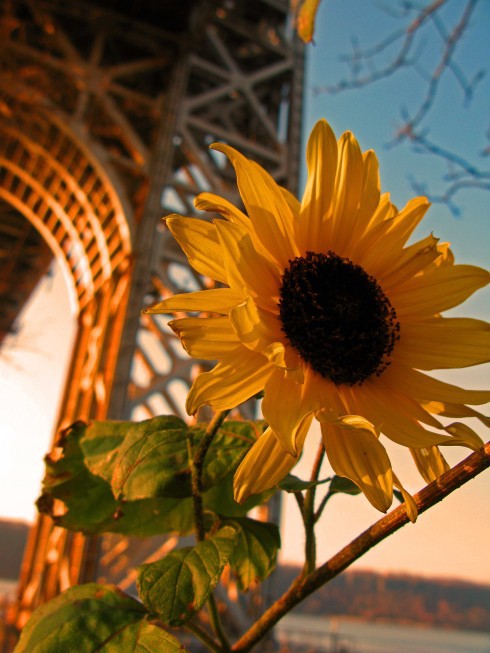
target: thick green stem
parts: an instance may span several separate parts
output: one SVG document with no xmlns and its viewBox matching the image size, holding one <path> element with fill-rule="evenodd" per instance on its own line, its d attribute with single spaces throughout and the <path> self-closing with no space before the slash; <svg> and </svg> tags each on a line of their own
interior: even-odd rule
<svg viewBox="0 0 490 653">
<path fill-rule="evenodd" d="M 226 417 L 229 414 L 230 410 L 225 410 L 215 414 L 209 423 L 204 435 L 204 436 L 196 450 L 194 456 L 194 463 L 200 475 L 202 475 L 202 470 L 205 457 L 211 443 L 218 430 Z"/>
<path fill-rule="evenodd" d="M 315 525 L 315 513 L 314 509 L 316 490 L 316 485 L 312 485 L 306 492 L 303 510 L 303 518 L 305 530 L 305 553 L 304 576 L 309 574 L 316 568 L 316 541 L 314 529 Z M 318 479 L 325 452 L 322 442 L 320 443 L 316 458 L 312 470 L 310 478 L 311 482 L 316 482 Z"/>
<path fill-rule="evenodd" d="M 315 513 L 314 518 L 315 523 L 318 521 L 328 501 L 332 495 L 331 495 L 329 491 L 328 491 L 322 499 Z"/>
<path fill-rule="evenodd" d="M 205 458 L 213 439 L 224 420 L 230 411 L 226 410 L 215 414 L 208 426 L 204 435 L 199 444 L 194 451 L 192 442 L 188 439 L 189 454 L 191 474 L 191 483 L 194 507 L 194 515 L 196 531 L 196 537 L 199 542 L 203 541 L 205 537 L 204 516 L 202 494 L 202 475 Z M 221 644 L 219 648 L 210 650 L 218 650 L 226 653 L 231 650 L 229 642 L 223 630 L 215 600 L 213 595 L 211 594 L 208 600 L 208 605 L 211 623 L 214 631 Z"/>
<path fill-rule="evenodd" d="M 194 516 L 194 522 L 196 530 L 196 538 L 199 542 L 203 540 L 205 535 L 203 511 L 203 504 L 202 500 L 200 476 L 194 462 L 194 452 L 192 436 L 192 432 L 188 430 L 187 439 L 187 446 L 190 464 L 191 474 L 191 487 L 193 500 Z"/>
<path fill-rule="evenodd" d="M 328 561 L 313 572 L 292 585 L 232 647 L 232 652 L 243 653 L 251 650 L 273 627 L 279 620 L 295 606 L 323 585 L 339 574 L 370 549 L 409 522 L 405 506 L 401 505 L 367 529 Z M 413 497 L 420 514 L 439 502 L 455 490 L 485 470 L 490 464 L 490 441 L 479 451 L 474 453 L 426 487 Z"/>
<path fill-rule="evenodd" d="M 225 418 L 230 411 L 226 410 L 215 414 L 213 418 L 210 422 L 202 439 L 194 451 L 192 441 L 188 437 L 188 445 L 191 475 L 191 483 L 194 507 L 194 514 L 196 530 L 196 537 L 198 541 L 202 541 L 205 536 L 202 495 L 202 474 L 205 457 L 214 437 Z"/>
<path fill-rule="evenodd" d="M 302 493 L 303 492 L 298 491 L 293 493 L 299 509 L 301 514 L 302 518 L 304 517 L 304 497 Z"/>
</svg>

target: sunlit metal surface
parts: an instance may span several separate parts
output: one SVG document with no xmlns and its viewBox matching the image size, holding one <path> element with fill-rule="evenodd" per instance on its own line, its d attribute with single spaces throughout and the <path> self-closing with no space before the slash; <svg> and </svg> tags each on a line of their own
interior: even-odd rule
<svg viewBox="0 0 490 653">
<path fill-rule="evenodd" d="M 200 191 L 211 191 L 237 201 L 234 171 L 222 156 L 207 149 L 216 140 L 227 141 L 266 167 L 280 183 L 296 191 L 298 176 L 304 53 L 291 34 L 287 0 L 243 0 L 216 2 L 181 0 L 162 3 L 150 0 L 135 3 L 46 0 L 15 0 L 1 3 L 4 13 L 0 25 L 4 45 L 0 57 L 0 200 L 32 224 L 64 267 L 78 314 L 79 330 L 59 425 L 63 426 L 78 418 L 143 418 L 169 411 L 182 413 L 182 401 L 198 366 L 184 354 L 161 316 L 141 318 L 141 307 L 168 294 L 207 286 L 210 282 L 193 273 L 160 218 L 172 212 L 194 215 L 193 199 Z M 115 536 L 101 542 L 57 529 L 43 516 L 32 530 L 22 572 L 19 601 L 11 617 L 21 627 L 35 606 L 71 584 L 93 579 L 96 572 L 129 585 L 127 566 L 131 559 L 131 543 Z M 12 272 L 4 284 L 15 290 L 18 279 Z"/>
</svg>

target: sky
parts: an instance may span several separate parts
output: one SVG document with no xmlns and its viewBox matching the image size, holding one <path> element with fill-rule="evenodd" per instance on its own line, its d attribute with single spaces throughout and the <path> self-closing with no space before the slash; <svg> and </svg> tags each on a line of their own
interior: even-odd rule
<svg viewBox="0 0 490 653">
<path fill-rule="evenodd" d="M 39 495 L 40 484 L 44 473 L 43 457 L 49 451 L 56 423 L 57 413 L 75 332 L 74 310 L 70 303 L 66 282 L 60 265 L 55 265 L 51 274 L 43 279 L 31 297 L 21 317 L 18 335 L 8 337 L 0 352 L 0 438 L 3 454 L 0 464 L 0 518 L 11 518 L 33 521 L 36 514 L 34 502 Z"/>
<path fill-rule="evenodd" d="M 400 123 L 401 107 L 415 108 L 421 102 L 424 86 L 418 73 L 407 69 L 387 79 L 360 90 L 337 94 L 315 93 L 315 88 L 335 84 L 348 73 L 338 56 L 349 51 L 351 37 L 356 34 L 361 44 L 370 46 L 380 41 L 387 33 L 401 24 L 380 9 L 381 3 L 356 0 L 322 0 L 315 37 L 316 45 L 308 46 L 305 97 L 304 142 L 317 119 L 325 117 L 338 135 L 348 129 L 354 132 L 363 150 L 374 148 L 379 157 L 382 189 L 391 192 L 392 200 L 400 207 L 415 194 L 409 178 L 414 177 L 427 184 L 433 194 L 442 192 L 445 167 L 432 157 L 415 153 L 407 146 L 387 147 Z M 19 334 L 9 340 L 0 354 L 0 390 L 1 438 L 5 453 L 0 463 L 0 516 L 32 520 L 43 471 L 42 459 L 51 441 L 64 375 L 63 360 L 68 361 L 74 333 L 74 319 L 62 272 L 57 266 L 52 275 L 43 281 L 22 318 Z M 487 552 L 490 541 L 490 473 L 479 476 L 419 518 L 415 525 L 408 525 L 356 562 L 357 568 L 459 578 L 490 583 L 490 562 Z M 441 82 L 441 88 L 427 122 L 431 136 L 440 143 L 478 161 L 477 155 L 483 148 L 490 117 L 488 102 L 490 82 L 485 76 L 471 104 L 465 108 L 458 86 L 450 75 Z M 458 262 L 489 266 L 489 193 L 471 189 L 455 197 L 461 214 L 456 218 L 444 205 L 434 204 L 415 235 L 420 238 L 433 231 L 443 241 L 450 241 Z M 319 563 L 324 561 L 381 516 L 362 496 L 334 496 L 317 529 Z M 489 58 L 487 35 L 490 27 L 490 3 L 480 1 L 469 32 L 457 51 L 457 62 L 471 77 Z M 289 496 L 282 517 L 284 561 L 299 560 L 302 546 L 295 501 Z M 418 491 L 423 485 L 406 450 L 393 446 L 389 451 L 395 468 L 409 490 Z M 445 374 L 443 378 L 470 388 L 489 387 L 489 369 L 482 366 Z M 490 291 L 480 291 L 454 314 L 490 319 Z M 314 429 L 309 436 L 309 448 L 294 473 L 307 476 L 319 435 Z M 426 31 L 420 63 L 427 66 L 438 51 L 435 33 Z M 464 458 L 469 451 L 453 447 L 446 455 L 452 465 Z M 447 19 L 453 19 L 464 4 L 458 0 L 449 3 Z"/>
<path fill-rule="evenodd" d="M 361 47 L 372 47 L 401 25 L 400 21 L 382 10 L 388 3 L 353 0 L 323 0 L 317 19 L 315 45 L 308 48 L 305 99 L 305 137 L 319 118 L 326 118 L 338 136 L 348 129 L 356 135 L 362 150 L 375 149 L 379 159 L 382 191 L 389 191 L 393 202 L 401 208 L 415 194 L 410 178 L 426 183 L 432 195 L 440 195 L 445 187 L 443 180 L 448 168 L 433 157 L 416 153 L 408 146 L 389 147 L 401 122 L 401 110 L 406 107 L 413 112 L 424 97 L 425 87 L 418 73 L 409 69 L 402 70 L 390 78 L 360 89 L 333 95 L 315 89 L 334 85 L 350 75 L 339 56 L 350 52 L 351 37 L 357 37 Z M 488 472 L 474 479 L 419 518 L 415 525 L 409 524 L 369 552 L 354 564 L 356 568 L 372 568 L 379 571 L 417 573 L 429 576 L 446 576 L 490 583 L 490 560 L 488 556 L 490 541 L 490 476 Z M 490 120 L 490 82 L 488 73 L 478 88 L 472 103 L 465 108 L 460 90 L 451 75 L 443 77 L 434 106 L 425 123 L 433 140 L 485 168 L 485 160 L 478 155 L 488 143 L 485 136 Z M 416 241 L 432 232 L 444 242 L 451 241 L 457 262 L 488 267 L 490 246 L 489 191 L 472 190 L 459 193 L 455 199 L 461 214 L 456 218 L 445 205 L 434 203 L 414 235 Z M 319 562 L 323 562 L 381 516 L 363 497 L 338 496 L 333 498 L 317 528 Z M 456 50 L 456 62 L 471 78 L 489 59 L 490 2 L 480 2 L 471 22 L 471 28 Z M 418 491 L 424 485 L 407 451 L 395 445 L 387 448 L 395 470 L 409 491 Z M 295 500 L 289 495 L 283 517 L 283 560 L 295 560 L 299 554 Z M 467 387 L 488 388 L 490 383 L 490 365 L 440 373 L 439 378 Z M 446 314 L 490 319 L 490 292 L 489 288 L 478 292 L 462 306 Z M 434 29 L 424 32 L 424 48 L 420 54 L 420 64 L 427 68 L 440 53 Z M 318 444 L 319 433 L 308 435 L 310 451 L 295 469 L 295 473 L 306 478 Z M 444 19 L 452 26 L 466 3 L 449 1 Z M 452 466 L 471 453 L 462 447 L 443 452 Z M 487 441 L 489 432 L 474 419 L 469 423 Z"/>
</svg>

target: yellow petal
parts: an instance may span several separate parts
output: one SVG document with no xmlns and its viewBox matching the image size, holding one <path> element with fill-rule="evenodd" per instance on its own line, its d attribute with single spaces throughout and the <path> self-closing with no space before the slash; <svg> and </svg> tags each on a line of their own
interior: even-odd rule
<svg viewBox="0 0 490 653">
<path fill-rule="evenodd" d="M 303 447 L 306 435 L 311 423 L 311 417 L 304 420 L 299 430 L 298 437 L 298 457 L 292 456 L 284 449 L 270 428 L 266 430 L 248 452 L 236 471 L 234 478 L 234 499 L 239 503 L 243 503 L 252 494 L 256 494 L 271 488 L 281 481 L 291 470 L 297 462 Z"/>
<path fill-rule="evenodd" d="M 325 239 L 325 220 L 330 214 L 333 201 L 333 196 L 337 163 L 337 142 L 333 132 L 325 120 L 319 120 L 313 129 L 309 138 L 306 152 L 308 175 L 305 191 L 302 199 L 300 217 L 298 225 L 298 240 L 302 253 L 310 250 L 316 252 L 319 246 Z"/>
<path fill-rule="evenodd" d="M 357 415 L 358 420 L 349 422 L 336 422 L 343 425 L 339 426 L 325 422 L 321 422 L 322 437 L 329 461 L 336 474 L 350 479 L 359 487 L 374 507 L 385 513 L 391 505 L 393 494 L 393 481 L 391 464 L 385 449 L 376 436 L 373 425 L 363 418 Z"/>
<path fill-rule="evenodd" d="M 267 381 L 265 388 L 265 393 L 262 405 L 262 410 L 265 419 L 272 429 L 284 448 L 293 456 L 298 454 L 297 444 L 298 430 L 304 418 L 308 415 L 320 409 L 327 398 L 321 396 L 324 385 L 320 378 L 308 369 L 303 384 L 298 384 L 286 377 L 284 372 L 276 368 Z"/>
<path fill-rule="evenodd" d="M 320 0 L 302 0 L 296 17 L 296 26 L 298 35 L 305 44 L 309 43 L 313 41 L 313 38 L 315 26 L 316 15 L 318 11 Z"/>
<path fill-rule="evenodd" d="M 229 288 L 218 288 L 175 295 L 164 300 L 156 303 L 144 309 L 142 313 L 155 314 L 164 314 L 183 311 L 190 312 L 207 312 L 227 314 L 232 307 L 243 301 L 243 295 Z"/>
<path fill-rule="evenodd" d="M 166 219 L 166 224 L 182 248 L 192 266 L 199 273 L 221 282 L 227 283 L 226 273 L 223 264 L 223 256 L 216 229 L 213 224 L 196 218 L 190 218 L 179 216 L 172 216 Z"/>
<path fill-rule="evenodd" d="M 414 397 L 409 394 L 400 392 L 400 388 L 393 377 L 387 374 L 383 373 L 376 381 L 374 386 L 379 397 L 380 396 L 389 397 L 390 403 L 395 406 L 405 414 L 418 421 L 438 429 L 442 428 L 441 422 L 434 418 L 430 411 L 427 411 Z"/>
<path fill-rule="evenodd" d="M 374 425 L 365 418 L 359 415 L 349 414 L 341 416 L 333 421 L 332 424 L 339 426 L 346 429 L 351 429 L 355 431 L 365 430 L 370 432 L 376 437 L 380 436 Z"/>
<path fill-rule="evenodd" d="M 455 258 L 453 253 L 450 247 L 450 243 L 446 242 L 438 244 L 438 249 L 441 254 L 439 258 L 434 261 L 433 266 L 434 267 L 452 266 L 455 262 Z"/>
<path fill-rule="evenodd" d="M 418 509 L 416 504 L 413 498 L 405 489 L 400 482 L 397 476 L 393 473 L 393 482 L 396 487 L 400 490 L 403 496 L 405 504 L 406 511 L 409 518 L 412 523 L 416 523 L 415 522 L 418 516 Z"/>
<path fill-rule="evenodd" d="M 251 297 L 247 297 L 244 302 L 232 308 L 229 315 L 231 324 L 241 342 L 246 346 L 253 350 L 262 351 L 277 339 L 281 338 L 281 325 L 278 318 L 259 309 Z"/>
<path fill-rule="evenodd" d="M 396 208 L 391 202 L 389 193 L 381 194 L 379 203 L 369 223 L 370 230 L 376 225 L 393 218 L 397 215 L 398 212 Z"/>
<path fill-rule="evenodd" d="M 291 210 L 291 212 L 294 218 L 300 217 L 299 216 L 301 208 L 301 204 L 296 196 L 287 189 L 283 187 L 279 186 L 279 188 L 284 198 Z"/>
<path fill-rule="evenodd" d="M 268 309 L 272 312 L 277 311 L 277 305 L 279 297 L 279 291 L 280 277 L 278 271 L 271 262 L 262 257 L 255 249 L 249 234 L 240 226 L 223 220 L 215 221 L 221 247 L 221 254 L 226 272 L 228 284 L 238 292 L 242 291 L 247 295 L 252 295 L 261 306 Z"/>
<path fill-rule="evenodd" d="M 356 240 L 352 240 L 349 250 L 349 258 L 359 264 L 365 265 L 367 272 L 369 270 L 365 262 L 367 253 L 375 254 L 374 262 L 385 253 L 383 249 L 379 247 L 379 243 L 383 241 L 384 235 L 388 232 L 390 223 L 395 217 L 397 213 L 396 207 L 390 201 L 390 196 L 388 192 L 381 195 L 381 196 L 377 207 L 370 219 L 364 231 L 359 234 Z"/>
<path fill-rule="evenodd" d="M 490 402 L 490 390 L 472 390 L 464 389 L 440 380 L 405 365 L 393 364 L 382 373 L 392 386 L 399 388 L 400 393 L 420 399 L 432 400 L 452 403 L 478 405 Z"/>
<path fill-rule="evenodd" d="M 395 251 L 402 248 L 422 219 L 430 206 L 429 201 L 424 197 L 417 197 L 410 200 L 402 210 L 398 213 L 390 224 L 387 236 L 390 248 Z"/>
<path fill-rule="evenodd" d="M 297 383 L 304 383 L 304 365 L 300 356 L 296 350 L 286 343 L 276 341 L 272 343 L 261 352 L 272 363 L 277 367 L 287 372 L 286 378 Z"/>
<path fill-rule="evenodd" d="M 291 209 L 281 190 L 273 178 L 260 166 L 254 162 L 249 160 L 233 148 L 227 145 L 219 143 L 211 145 L 211 148 L 224 153 L 230 160 L 236 170 L 238 188 L 249 217 L 252 221 L 254 230 L 264 247 L 284 269 L 287 265 L 289 259 L 297 255 L 297 249 L 294 242 L 294 221 Z"/>
<path fill-rule="evenodd" d="M 490 325 L 484 321 L 468 318 L 434 318 L 417 322 L 406 321 L 402 327 L 400 340 L 396 345 L 392 355 L 393 361 L 422 370 L 442 369 L 460 367 L 466 367 L 490 361 Z"/>
<path fill-rule="evenodd" d="M 411 413 L 412 405 L 407 399 L 399 396 L 393 401 L 387 396 L 385 391 L 377 391 L 374 383 L 365 383 L 356 391 L 355 402 L 349 399 L 349 406 L 355 405 L 359 413 L 363 415 L 391 440 L 401 445 L 415 448 L 442 444 L 449 440 L 447 436 L 429 431 L 422 427 L 413 417 Z"/>
<path fill-rule="evenodd" d="M 359 233 L 359 236 L 364 233 L 380 203 L 380 185 L 378 160 L 374 151 L 370 150 L 363 154 L 363 177 L 360 204 L 356 224 L 356 229 Z"/>
<path fill-rule="evenodd" d="M 419 472 L 427 484 L 428 484 L 436 480 L 436 479 L 451 468 L 437 447 L 433 446 L 434 447 L 426 447 L 415 449 L 411 449 L 411 453 Z"/>
<path fill-rule="evenodd" d="M 365 237 L 361 238 L 356 248 L 357 261 L 370 274 L 374 276 L 382 284 L 382 280 L 386 271 L 396 266 L 405 243 L 422 219 L 429 206 L 427 199 L 422 197 L 411 199 L 402 211 L 393 217 L 377 222 L 367 233 Z"/>
<path fill-rule="evenodd" d="M 467 425 L 463 423 L 456 422 L 447 426 L 445 430 L 453 436 L 453 440 L 446 443 L 447 444 L 451 444 L 468 447 L 474 451 L 478 451 L 484 445 L 483 441 L 477 433 Z"/>
<path fill-rule="evenodd" d="M 186 408 L 189 415 L 194 415 L 200 407 L 206 404 L 217 411 L 234 408 L 262 390 L 273 368 L 266 358 L 241 346 L 215 366 L 210 372 L 201 373 L 194 382 L 187 397 Z"/>
<path fill-rule="evenodd" d="M 355 236 L 353 232 L 356 222 L 363 184 L 363 163 L 362 154 L 358 143 L 351 132 L 346 132 L 340 137 L 338 145 L 339 159 L 334 190 L 334 214 L 331 238 L 331 249 L 340 256 L 345 255 L 348 243 Z"/>
<path fill-rule="evenodd" d="M 476 266 L 464 265 L 456 265 L 456 266 L 436 268 L 431 274 L 423 274 L 415 277 L 396 289 L 392 296 L 392 301 L 399 317 L 405 314 L 423 317 L 433 315 L 447 310 L 462 303 L 477 290 L 487 285 L 490 279 L 490 274 L 485 270 Z"/>
<path fill-rule="evenodd" d="M 249 231 L 251 227 L 251 221 L 245 214 L 226 199 L 209 192 L 205 192 L 198 195 L 194 200 L 194 204 L 197 209 L 210 212 L 217 212 L 232 222 L 239 224 Z"/>
<path fill-rule="evenodd" d="M 211 193 L 206 192 L 200 194 L 195 198 L 194 203 L 197 209 L 212 212 L 220 213 L 223 217 L 232 222 L 239 225 L 249 233 L 255 248 L 267 259 L 274 260 L 270 253 L 265 249 L 260 241 L 257 237 L 249 217 L 227 200 Z M 280 190 L 295 216 L 299 214 L 299 201 L 286 189 L 281 187 Z"/>
<path fill-rule="evenodd" d="M 464 418 L 469 417 L 474 417 L 481 421 L 486 426 L 490 429 L 490 417 L 482 414 L 482 413 L 470 407 L 463 404 L 459 404 L 433 401 L 431 402 L 423 403 L 424 408 L 428 411 L 432 413 L 448 417 Z"/>
<path fill-rule="evenodd" d="M 180 339 L 184 348 L 191 357 L 207 360 L 215 360 L 220 359 L 230 354 L 239 346 L 240 342 L 227 316 L 214 318 L 184 318 L 172 321 L 168 324 Z"/>
<path fill-rule="evenodd" d="M 403 284 L 410 280 L 418 273 L 424 270 L 434 261 L 441 256 L 438 247 L 438 239 L 431 235 L 403 249 L 395 266 L 386 271 L 382 279 L 383 291 L 391 296 L 390 291 L 393 289 L 397 289 Z M 396 300 L 391 299 L 396 306 L 398 312 L 398 304 Z"/>
</svg>

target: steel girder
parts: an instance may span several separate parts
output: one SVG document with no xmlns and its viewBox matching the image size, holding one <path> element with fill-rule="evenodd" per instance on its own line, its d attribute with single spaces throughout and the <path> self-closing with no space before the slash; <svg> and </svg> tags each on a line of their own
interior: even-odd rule
<svg viewBox="0 0 490 653">
<path fill-rule="evenodd" d="M 291 30 L 286 0 L 199 1 L 183 0 L 162 3 L 149 0 L 140 3 L 45 0 L 3 0 L 0 28 L 5 37 L 0 59 L 0 196 L 15 212 L 17 222 L 28 219 L 64 266 L 80 320 L 77 341 L 60 420 L 61 428 L 77 418 L 140 418 L 169 411 L 182 413 L 182 398 L 197 370 L 197 363 L 184 356 L 161 317 L 139 316 L 142 306 L 170 293 L 208 286 L 210 282 L 191 271 L 160 219 L 172 211 L 196 216 L 193 199 L 198 192 L 211 191 L 237 202 L 234 174 L 228 162 L 208 149 L 210 142 L 224 140 L 266 167 L 281 184 L 297 190 L 303 84 L 303 53 Z M 20 627 L 34 606 L 72 584 L 93 578 L 99 557 L 99 545 L 77 534 L 64 533 L 42 515 L 31 533 L 21 579 L 19 601 L 13 618 Z M 105 539 L 102 572 L 127 584 L 120 557 L 106 556 L 116 541 Z M 6 281 L 14 290 L 19 278 L 11 275 Z M 118 539 L 117 547 L 129 554 L 129 545 Z"/>
</svg>

